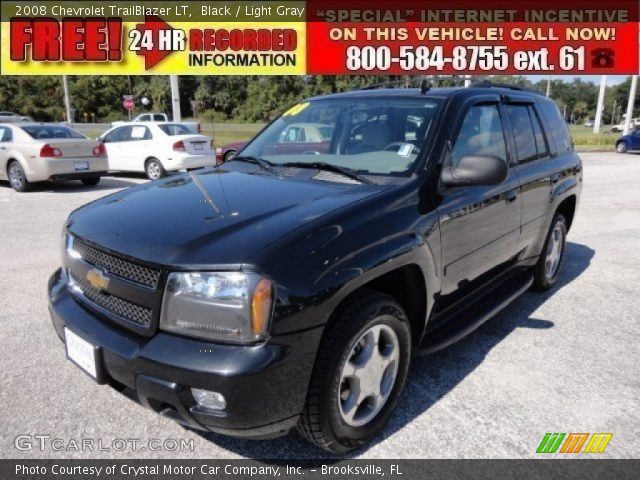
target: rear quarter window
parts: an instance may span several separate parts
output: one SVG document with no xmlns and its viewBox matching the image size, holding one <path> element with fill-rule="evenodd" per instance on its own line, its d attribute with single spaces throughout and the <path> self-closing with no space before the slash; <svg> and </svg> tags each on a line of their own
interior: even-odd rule
<svg viewBox="0 0 640 480">
<path fill-rule="evenodd" d="M 552 137 L 554 141 L 557 153 L 562 154 L 573 150 L 573 144 L 567 125 L 558 108 L 554 103 L 543 101 L 538 105 L 547 122 Z"/>
</svg>

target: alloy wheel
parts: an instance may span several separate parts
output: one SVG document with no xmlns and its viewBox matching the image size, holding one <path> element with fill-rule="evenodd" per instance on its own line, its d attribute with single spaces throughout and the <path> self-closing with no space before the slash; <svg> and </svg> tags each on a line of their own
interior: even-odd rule
<svg viewBox="0 0 640 480">
<path fill-rule="evenodd" d="M 344 422 L 353 427 L 365 425 L 374 418 L 386 403 L 393 389 L 397 376 L 400 358 L 400 349 L 398 337 L 393 329 L 386 325 L 378 324 L 368 329 L 353 343 L 341 372 L 338 399 L 340 413 Z"/>
<path fill-rule="evenodd" d="M 25 180 L 23 171 L 18 164 L 14 162 L 11 165 L 9 169 L 9 180 L 10 184 L 14 189 L 18 190 L 22 188 L 24 184 Z"/>
<path fill-rule="evenodd" d="M 551 233 L 547 247 L 547 250 L 545 262 L 545 272 L 547 279 L 553 279 L 557 274 L 562 256 L 564 247 L 564 231 L 560 223 L 556 223 L 555 227 Z"/>
<path fill-rule="evenodd" d="M 161 172 L 160 166 L 157 162 L 153 161 L 150 161 L 147 167 L 147 171 L 148 177 L 152 180 L 154 180 L 160 178 Z"/>
</svg>

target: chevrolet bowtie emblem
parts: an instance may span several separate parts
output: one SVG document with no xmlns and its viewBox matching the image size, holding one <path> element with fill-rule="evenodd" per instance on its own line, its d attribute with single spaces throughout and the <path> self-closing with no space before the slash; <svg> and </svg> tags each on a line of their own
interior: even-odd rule
<svg viewBox="0 0 640 480">
<path fill-rule="evenodd" d="M 104 290 L 108 287 L 109 283 L 109 278 L 105 276 L 100 270 L 96 269 L 91 269 L 93 270 L 88 271 L 86 275 L 86 279 L 90 285 L 99 290 Z"/>
</svg>

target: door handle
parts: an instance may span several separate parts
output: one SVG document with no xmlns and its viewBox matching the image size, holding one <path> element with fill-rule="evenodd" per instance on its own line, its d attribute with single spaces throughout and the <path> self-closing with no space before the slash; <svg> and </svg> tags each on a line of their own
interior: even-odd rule
<svg viewBox="0 0 640 480">
<path fill-rule="evenodd" d="M 6 146 L 2 146 L 1 145 L 0 150 L 7 150 L 7 147 Z"/>
<path fill-rule="evenodd" d="M 551 184 L 557 184 L 560 179 L 560 174 L 552 174 L 550 178 Z"/>
<path fill-rule="evenodd" d="M 517 200 L 518 196 L 518 192 L 515 190 L 511 190 L 506 193 L 505 202 L 508 204 L 510 204 Z"/>
</svg>

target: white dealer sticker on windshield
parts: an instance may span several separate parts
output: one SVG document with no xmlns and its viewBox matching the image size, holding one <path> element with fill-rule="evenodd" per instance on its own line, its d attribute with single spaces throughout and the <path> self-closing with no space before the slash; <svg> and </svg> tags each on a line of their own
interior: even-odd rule
<svg viewBox="0 0 640 480">
<path fill-rule="evenodd" d="M 411 153 L 413 149 L 413 144 L 407 143 L 401 144 L 398 150 L 398 154 L 399 156 L 408 157 Z"/>
</svg>

